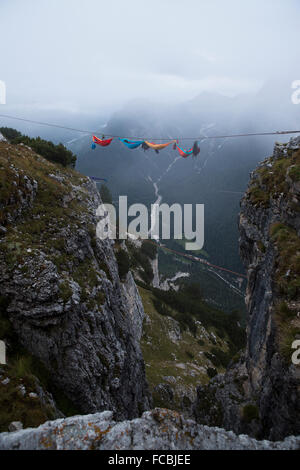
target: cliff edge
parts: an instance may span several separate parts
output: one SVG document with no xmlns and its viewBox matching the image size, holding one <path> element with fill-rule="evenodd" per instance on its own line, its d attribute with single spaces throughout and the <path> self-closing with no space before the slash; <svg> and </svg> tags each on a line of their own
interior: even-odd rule
<svg viewBox="0 0 300 470">
<path fill-rule="evenodd" d="M 242 200 L 239 225 L 240 235 L 240 253 L 248 273 L 248 282 L 246 296 L 246 304 L 248 313 L 247 348 L 236 364 L 232 364 L 226 373 L 213 379 L 208 387 L 200 387 L 194 409 L 195 418 L 202 423 L 217 424 L 233 430 L 238 433 L 243 432 L 261 438 L 276 440 L 287 436 L 300 434 L 300 367 L 292 362 L 292 345 L 295 340 L 300 339 L 300 152 L 300 138 L 291 140 L 288 144 L 276 144 L 273 155 L 265 160 L 251 175 L 248 190 Z"/>
<path fill-rule="evenodd" d="M 130 274 L 121 282 L 113 249 L 110 240 L 102 241 L 96 238 L 96 210 L 101 202 L 95 183 L 73 170 L 49 162 L 24 145 L 12 145 L 0 141 L 0 290 L 0 339 L 5 341 L 7 349 L 7 365 L 1 365 L 0 376 L 1 397 L 7 402 L 1 403 L 3 431 L 8 423 L 4 410 L 11 405 L 11 397 L 17 400 L 19 391 L 13 389 L 9 397 L 8 390 L 12 383 L 18 390 L 25 386 L 26 378 L 36 374 L 37 367 L 30 367 L 38 361 L 42 383 L 45 377 L 53 389 L 57 389 L 79 412 L 88 413 L 109 409 L 114 412 L 117 419 L 134 418 L 149 407 L 150 400 L 145 375 L 145 369 L 137 334 L 144 312 L 138 291 Z M 25 406 L 22 401 L 20 421 Z M 29 422 L 25 420 L 26 425 L 38 424 Z"/>
</svg>

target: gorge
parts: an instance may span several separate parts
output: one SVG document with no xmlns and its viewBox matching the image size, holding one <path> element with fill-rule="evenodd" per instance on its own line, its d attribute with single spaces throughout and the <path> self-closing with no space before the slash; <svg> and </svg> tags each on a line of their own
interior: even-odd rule
<svg viewBox="0 0 300 470">
<path fill-rule="evenodd" d="M 95 184 L 75 171 L 49 162 L 25 146 L 0 142 L 1 199 L 1 237 L 0 241 L 1 293 L 0 336 L 7 344 L 8 365 L 0 366 L 0 392 L 3 398 L 1 422 L 0 449 L 70 448 L 75 449 L 156 449 L 260 449 L 297 449 L 300 444 L 299 431 L 299 368 L 291 362 L 292 342 L 299 337 L 299 252 L 300 138 L 285 144 L 275 144 L 274 154 L 259 165 L 251 175 L 249 186 L 242 200 L 239 225 L 241 257 L 247 269 L 247 347 L 230 360 L 228 368 L 218 365 L 213 377 L 207 377 L 208 369 L 214 368 L 213 357 L 210 352 L 204 362 L 196 363 L 195 355 L 201 357 L 201 347 L 207 354 L 215 344 L 226 354 L 232 338 L 227 330 L 222 339 L 221 330 L 196 318 L 181 331 L 179 319 L 166 302 L 166 317 L 152 308 L 155 294 L 140 277 L 140 265 L 121 270 L 120 251 L 139 257 L 136 247 L 124 247 L 96 237 L 96 210 L 101 200 Z M 175 401 L 172 382 L 173 371 L 168 373 L 171 355 L 182 340 L 198 344 L 185 361 L 174 358 L 173 369 L 180 364 L 187 376 L 193 367 L 191 383 L 196 393 L 188 396 L 186 387 L 178 387 L 188 399 Z M 172 331 L 165 368 L 158 381 L 151 384 L 153 369 L 150 360 L 155 351 L 154 335 L 155 325 Z M 20 420 L 26 429 L 7 433 L 9 423 Z M 5 408 L 11 399 L 17 404 L 13 412 Z M 171 406 L 157 407 L 159 400 Z M 162 355 L 162 337 L 158 337 Z M 200 307 L 209 312 L 207 304 Z"/>
</svg>

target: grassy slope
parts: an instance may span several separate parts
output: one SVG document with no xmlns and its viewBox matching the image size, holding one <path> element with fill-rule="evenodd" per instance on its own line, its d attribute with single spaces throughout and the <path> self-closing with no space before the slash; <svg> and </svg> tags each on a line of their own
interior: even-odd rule
<svg viewBox="0 0 300 470">
<path fill-rule="evenodd" d="M 153 304 L 153 294 L 149 291 L 140 287 L 139 290 L 147 317 L 145 321 L 143 335 L 141 344 L 146 366 L 146 371 L 147 377 L 151 390 L 160 383 L 169 383 L 173 388 L 175 392 L 174 409 L 180 408 L 180 401 L 184 395 L 192 397 L 195 393 L 195 386 L 206 383 L 210 380 L 206 371 L 207 367 L 214 368 L 210 361 L 205 357 L 204 352 L 209 351 L 211 347 L 215 346 L 227 352 L 226 340 L 222 340 L 217 337 L 213 328 L 205 329 L 198 324 L 197 332 L 195 337 L 187 330 L 181 334 L 181 339 L 175 342 L 171 339 L 170 334 L 174 329 L 174 320 L 169 317 L 163 316 L 158 313 Z M 170 407 L 170 403 L 162 403 L 154 393 L 154 405 L 160 406 L 167 405 Z M 172 384 L 163 377 L 174 377 L 176 380 L 176 384 Z M 218 372 L 222 372 L 225 370 L 221 368 L 217 368 Z"/>
</svg>

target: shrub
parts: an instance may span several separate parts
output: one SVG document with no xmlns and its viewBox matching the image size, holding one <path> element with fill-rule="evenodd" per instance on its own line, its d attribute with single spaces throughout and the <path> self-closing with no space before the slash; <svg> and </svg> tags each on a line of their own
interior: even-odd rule
<svg viewBox="0 0 300 470">
<path fill-rule="evenodd" d="M 157 254 L 157 246 L 153 243 L 149 242 L 148 240 L 144 240 L 142 243 L 141 248 L 142 253 L 143 253 L 151 259 L 154 260 Z"/>
<path fill-rule="evenodd" d="M 69 166 L 74 168 L 76 163 L 76 157 L 71 151 L 67 150 L 65 146 L 61 143 L 56 145 L 49 141 L 44 140 L 39 137 L 37 138 L 30 138 L 26 136 L 20 136 L 12 142 L 17 144 L 22 143 L 31 147 L 34 151 L 48 160 L 55 163 L 58 163 L 66 167 Z"/>
<path fill-rule="evenodd" d="M 60 289 L 60 295 L 65 305 L 68 302 L 71 297 L 73 293 L 68 281 L 64 281 L 62 282 L 61 282 L 59 287 Z"/>
<path fill-rule="evenodd" d="M 158 313 L 159 313 L 164 316 L 172 316 L 172 312 L 170 310 L 160 299 L 154 298 L 153 299 L 153 304 Z"/>
<path fill-rule="evenodd" d="M 293 313 L 289 308 L 286 302 L 282 301 L 276 308 L 277 312 L 282 319 L 287 319 L 293 316 Z"/>
<path fill-rule="evenodd" d="M 142 266 L 143 270 L 140 271 L 140 274 L 142 278 L 145 282 L 146 284 L 148 283 L 152 283 L 152 282 L 154 275 L 152 268 L 148 259 L 146 259 Z"/>
<path fill-rule="evenodd" d="M 213 347 L 211 350 L 212 353 L 215 357 L 215 361 L 218 361 L 220 365 L 221 365 L 225 368 L 227 367 L 229 363 L 231 358 L 230 354 L 229 354 L 225 352 L 220 349 Z"/>
<path fill-rule="evenodd" d="M 48 160 L 55 163 L 58 163 L 66 167 L 67 166 L 74 168 L 76 163 L 76 156 L 70 151 L 61 143 L 56 146 L 53 142 L 44 140 L 39 137 L 35 138 L 31 138 L 27 136 L 23 135 L 15 129 L 7 128 L 1 128 L 0 130 L 3 135 L 13 144 L 18 144 L 22 143 L 32 148 L 34 151 Z"/>
<path fill-rule="evenodd" d="M 258 186 L 256 184 L 249 189 L 249 195 L 251 200 L 254 205 L 262 205 L 265 207 L 267 207 L 269 203 L 269 195 Z"/>
<path fill-rule="evenodd" d="M 193 318 L 190 314 L 184 312 L 180 312 L 175 318 L 180 324 L 182 330 L 185 331 L 187 327 L 188 327 L 191 333 L 195 336 L 196 336 L 197 331 L 197 327 L 195 322 Z"/>
<path fill-rule="evenodd" d="M 194 355 L 191 351 L 187 350 L 185 352 L 188 358 L 192 360 L 194 359 Z"/>
<path fill-rule="evenodd" d="M 15 139 L 22 136 L 22 134 L 18 131 L 12 128 L 5 127 L 1 127 L 0 130 L 0 131 L 5 138 L 9 141 L 11 142 Z"/>
<path fill-rule="evenodd" d="M 244 406 L 242 412 L 244 421 L 248 423 L 252 422 L 251 421 L 259 419 L 259 411 L 257 406 L 252 404 L 249 404 Z"/>
<path fill-rule="evenodd" d="M 259 250 L 263 253 L 267 252 L 266 251 L 266 248 L 262 242 L 263 241 L 258 241 L 257 244 Z"/>
<path fill-rule="evenodd" d="M 119 275 L 121 279 L 125 277 L 127 274 L 130 268 L 130 259 L 128 254 L 125 250 L 121 249 L 116 253 L 116 258 L 118 266 L 119 274 Z"/>
<path fill-rule="evenodd" d="M 142 279 L 149 289 L 149 286 L 152 282 L 154 275 L 149 259 L 149 256 L 147 255 L 140 249 L 135 248 L 132 244 L 128 244 L 128 248 L 130 251 L 130 267 L 134 269 L 139 269 L 139 273 Z"/>
<path fill-rule="evenodd" d="M 206 372 L 207 372 L 208 377 L 212 378 L 216 376 L 217 374 L 217 370 L 214 368 L 212 368 L 208 367 Z"/>
<path fill-rule="evenodd" d="M 300 165 L 296 165 L 292 167 L 291 167 L 288 174 L 290 178 L 294 181 L 299 181 L 300 179 Z"/>
<path fill-rule="evenodd" d="M 291 232 L 291 228 L 279 222 L 272 225 L 270 229 L 270 234 L 273 241 L 276 241 L 283 242 L 290 238 L 292 234 Z"/>
<path fill-rule="evenodd" d="M 102 184 L 100 188 L 100 195 L 103 203 L 112 204 L 112 195 L 108 187 L 104 184 Z"/>
<path fill-rule="evenodd" d="M 199 283 L 194 282 L 192 283 L 186 283 L 183 289 L 183 294 L 189 297 L 189 298 L 197 301 L 202 300 L 203 296 Z"/>
</svg>

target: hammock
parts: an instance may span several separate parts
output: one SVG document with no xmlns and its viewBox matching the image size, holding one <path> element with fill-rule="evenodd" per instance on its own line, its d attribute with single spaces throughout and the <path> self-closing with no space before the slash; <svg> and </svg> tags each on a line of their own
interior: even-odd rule
<svg viewBox="0 0 300 470">
<path fill-rule="evenodd" d="M 102 140 L 98 138 L 95 136 L 92 137 L 93 141 L 92 148 L 95 149 L 96 147 L 95 143 L 96 144 L 99 145 L 103 147 L 105 147 L 109 145 L 113 139 L 112 138 L 110 139 Z"/>
<path fill-rule="evenodd" d="M 145 141 L 145 143 L 148 147 L 153 149 L 156 150 L 161 150 L 167 147 L 177 141 L 174 140 L 163 144 L 159 144 L 151 143 L 147 141 Z"/>
<path fill-rule="evenodd" d="M 188 150 L 185 150 L 181 149 L 177 144 L 176 147 L 180 156 L 184 158 L 186 158 L 191 155 L 193 155 L 195 158 L 200 152 L 200 148 L 197 141 L 195 141 L 193 146 L 192 148 Z"/>
<path fill-rule="evenodd" d="M 181 157 L 186 158 L 191 155 L 193 154 L 193 148 L 192 148 L 188 150 L 185 150 L 181 149 L 177 144 L 176 148 L 177 147 L 178 152 Z"/>
<path fill-rule="evenodd" d="M 119 140 L 123 143 L 130 149 L 135 149 L 139 147 L 139 146 L 143 144 L 143 141 L 134 141 L 126 139 L 120 138 Z"/>
</svg>

